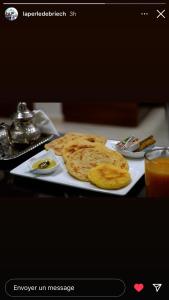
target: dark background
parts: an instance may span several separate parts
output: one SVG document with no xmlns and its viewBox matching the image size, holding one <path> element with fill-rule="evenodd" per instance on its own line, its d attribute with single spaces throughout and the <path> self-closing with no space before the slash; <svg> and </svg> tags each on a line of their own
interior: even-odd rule
<svg viewBox="0 0 169 300">
<path fill-rule="evenodd" d="M 1 285 L 10 278 L 49 278 L 94 277 L 102 278 L 110 277 L 121 278 L 127 283 L 127 294 L 125 299 L 129 299 L 134 294 L 133 285 L 136 282 L 142 282 L 146 285 L 146 289 L 142 297 L 150 295 L 152 300 L 154 294 L 151 286 L 153 282 L 158 282 L 163 283 L 163 290 L 157 298 L 161 299 L 167 294 L 168 288 L 168 199 L 122 198 L 105 197 L 101 196 L 96 198 L 94 196 L 87 199 L 80 199 L 76 198 L 66 199 L 62 197 L 53 198 L 27 198 L 17 197 L 1 199 L 1 223 Z"/>
<path fill-rule="evenodd" d="M 36 101 L 65 101 L 69 100 L 108 101 L 128 100 L 135 101 L 158 101 L 163 100 L 168 101 L 167 71 L 168 67 L 168 28 L 167 7 L 155 6 L 78 6 L 17 6 L 19 13 L 19 18 L 14 22 L 6 21 L 3 15 L 6 6 L 2 6 L 1 17 L 1 81 L 0 98 L 6 100 L 22 99 Z M 41 17 L 27 18 L 22 18 L 22 10 L 26 11 L 63 10 L 76 10 L 78 17 L 54 18 Z M 166 19 L 156 19 L 157 15 L 156 10 L 166 8 Z M 149 17 L 141 17 L 141 12 L 149 12 Z"/>
</svg>

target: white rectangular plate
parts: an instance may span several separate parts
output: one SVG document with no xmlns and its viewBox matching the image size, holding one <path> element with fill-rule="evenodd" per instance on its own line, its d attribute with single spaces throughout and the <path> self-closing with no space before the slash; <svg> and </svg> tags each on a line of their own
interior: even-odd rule
<svg viewBox="0 0 169 300">
<path fill-rule="evenodd" d="M 68 173 L 61 156 L 57 156 L 61 164 L 62 171 L 59 173 L 55 173 L 48 175 L 36 175 L 29 171 L 28 166 L 28 161 L 33 158 L 31 158 L 23 163 L 21 164 L 10 172 L 11 174 L 24 177 L 32 178 L 38 180 L 64 185 L 71 187 L 81 188 L 86 190 L 99 192 L 108 194 L 121 195 L 126 195 L 143 175 L 144 173 L 144 159 L 128 159 L 129 166 L 129 170 L 131 175 L 132 180 L 130 184 L 127 186 L 123 188 L 116 190 L 106 190 L 98 188 L 88 182 L 83 182 L 78 180 L 73 177 Z M 108 140 L 106 144 L 107 147 L 111 149 L 115 149 L 115 144 L 116 146 L 117 141 L 112 140 Z M 41 152 L 34 156 L 34 158 L 38 158 L 39 157 L 47 151 L 45 150 L 41 151 Z"/>
</svg>

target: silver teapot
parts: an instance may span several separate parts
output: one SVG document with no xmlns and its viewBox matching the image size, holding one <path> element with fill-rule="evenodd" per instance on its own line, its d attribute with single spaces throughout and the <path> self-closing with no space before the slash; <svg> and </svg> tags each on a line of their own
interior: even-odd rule
<svg viewBox="0 0 169 300">
<path fill-rule="evenodd" d="M 17 107 L 17 113 L 16 113 L 12 124 L 10 128 L 10 134 L 12 141 L 13 144 L 30 144 L 35 141 L 40 137 L 40 130 L 35 126 L 34 121 L 34 114 L 27 108 L 27 104 L 24 102 L 20 102 Z"/>
</svg>

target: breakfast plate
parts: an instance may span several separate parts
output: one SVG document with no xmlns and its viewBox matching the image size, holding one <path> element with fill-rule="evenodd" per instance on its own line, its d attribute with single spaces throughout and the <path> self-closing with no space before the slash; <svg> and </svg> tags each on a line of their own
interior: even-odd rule
<svg viewBox="0 0 169 300">
<path fill-rule="evenodd" d="M 133 158 L 128 160 L 129 167 L 129 171 L 131 175 L 131 181 L 129 185 L 120 189 L 114 190 L 107 190 L 99 188 L 91 184 L 91 183 L 78 180 L 70 175 L 67 170 L 62 157 L 55 155 L 60 167 L 59 171 L 51 173 L 46 175 L 42 174 L 36 174 L 30 171 L 30 162 L 34 159 L 39 159 L 48 152 L 44 150 L 37 154 L 33 157 L 13 169 L 10 173 L 14 175 L 33 179 L 38 180 L 44 182 L 50 182 L 50 183 L 63 185 L 75 188 L 80 188 L 86 190 L 104 193 L 107 194 L 117 195 L 122 196 L 127 194 L 144 174 L 144 158 L 137 159 Z M 106 147 L 113 150 L 116 150 L 116 145 L 119 141 L 111 140 L 106 141 Z"/>
</svg>

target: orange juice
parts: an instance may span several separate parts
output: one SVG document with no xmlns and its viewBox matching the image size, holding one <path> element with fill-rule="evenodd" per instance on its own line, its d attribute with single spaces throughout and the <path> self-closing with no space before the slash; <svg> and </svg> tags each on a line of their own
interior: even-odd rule
<svg viewBox="0 0 169 300">
<path fill-rule="evenodd" d="M 162 157 L 158 157 L 151 160 L 146 159 L 145 162 L 145 177 L 146 183 L 147 195 L 151 197 L 169 197 L 169 157 L 164 157 L 160 156 Z"/>
</svg>

